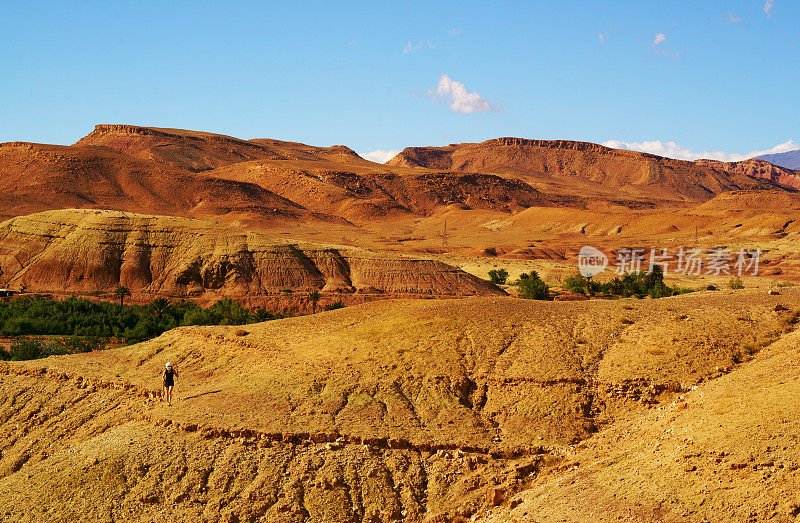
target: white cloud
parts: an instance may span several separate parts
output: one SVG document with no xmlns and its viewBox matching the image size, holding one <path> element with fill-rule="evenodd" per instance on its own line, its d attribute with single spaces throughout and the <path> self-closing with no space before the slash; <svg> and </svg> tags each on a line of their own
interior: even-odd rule
<svg viewBox="0 0 800 523">
<path fill-rule="evenodd" d="M 774 0 L 765 0 L 765 2 L 763 8 L 762 8 L 767 17 L 770 18 L 773 16 L 774 8 Z"/>
<path fill-rule="evenodd" d="M 469 92 L 464 84 L 450 79 L 448 75 L 442 74 L 439 80 L 437 88 L 429 90 L 426 95 L 434 98 L 443 99 L 448 99 L 451 111 L 467 114 L 475 112 L 486 112 L 499 111 L 500 109 L 495 107 L 488 101 L 476 92 Z"/>
<path fill-rule="evenodd" d="M 422 49 L 423 46 L 421 41 L 420 41 L 415 44 L 414 45 L 410 39 L 405 47 L 404 46 L 403 53 L 406 54 Z"/>
<path fill-rule="evenodd" d="M 746 154 L 728 153 L 720 151 L 707 151 L 697 152 L 683 147 L 674 142 L 646 141 L 639 143 L 610 140 L 601 144 L 607 147 L 643 152 L 666 157 L 683 160 L 710 159 L 730 162 L 743 160 L 766 154 L 780 153 L 798 149 L 798 145 L 791 139 L 768 150 L 752 151 Z"/>
<path fill-rule="evenodd" d="M 357 46 L 357 42 L 355 40 L 351 40 L 345 45 L 349 47 L 356 46 Z"/>
<path fill-rule="evenodd" d="M 359 155 L 368 160 L 379 163 L 384 163 L 386 162 L 395 156 L 401 151 L 397 150 L 381 150 L 380 149 L 369 152 Z"/>
<path fill-rule="evenodd" d="M 429 40 L 425 42 L 421 41 L 414 43 L 410 40 L 409 40 L 407 45 L 403 48 L 403 53 L 406 54 L 420 50 L 427 46 L 428 48 L 435 49 L 436 45 L 432 44 Z"/>
<path fill-rule="evenodd" d="M 452 36 L 456 36 L 462 33 L 461 32 L 461 31 L 454 28 L 447 30 L 447 33 Z"/>
<path fill-rule="evenodd" d="M 681 50 L 675 50 L 674 47 L 667 44 L 667 37 L 666 33 L 657 33 L 651 43 L 651 47 L 652 51 L 655 55 L 670 58 L 676 62 L 683 55 L 687 54 L 689 50 L 688 46 Z"/>
<path fill-rule="evenodd" d="M 743 19 L 734 15 L 733 11 L 728 10 L 730 11 L 727 12 L 727 17 L 726 18 L 728 22 L 733 23 L 738 23 L 742 22 Z"/>
<path fill-rule="evenodd" d="M 608 33 L 598 32 L 598 38 L 601 43 L 605 43 L 608 38 L 611 35 Z"/>
</svg>

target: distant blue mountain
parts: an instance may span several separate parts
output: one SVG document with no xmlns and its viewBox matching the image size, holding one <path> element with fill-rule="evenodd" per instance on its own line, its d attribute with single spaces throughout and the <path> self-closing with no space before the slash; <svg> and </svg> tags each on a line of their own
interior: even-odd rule
<svg viewBox="0 0 800 523">
<path fill-rule="evenodd" d="M 763 160 L 782 167 L 796 170 L 800 170 L 800 149 L 795 150 L 782 153 L 764 155 L 756 157 L 758 159 Z"/>
</svg>

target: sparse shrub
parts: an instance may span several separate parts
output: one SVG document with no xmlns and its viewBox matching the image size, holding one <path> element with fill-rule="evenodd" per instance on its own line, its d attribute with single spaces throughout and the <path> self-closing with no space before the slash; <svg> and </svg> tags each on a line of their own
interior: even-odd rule
<svg viewBox="0 0 800 523">
<path fill-rule="evenodd" d="M 673 291 L 667 286 L 662 282 L 657 282 L 652 288 L 648 290 L 648 295 L 652 298 L 656 299 L 657 298 L 668 297 L 673 295 Z"/>
<path fill-rule="evenodd" d="M 37 359 L 55 355 L 61 355 L 81 353 L 101 349 L 101 344 L 97 338 L 82 338 L 73 336 L 66 339 L 59 339 L 45 340 L 41 338 L 18 338 L 13 340 L 7 357 L 12 361 L 20 361 Z"/>
<path fill-rule="evenodd" d="M 492 283 L 497 284 L 505 284 L 507 280 L 508 276 L 507 270 L 500 268 L 502 269 L 494 269 L 489 271 L 488 274 Z"/>
<path fill-rule="evenodd" d="M 788 333 L 792 332 L 800 320 L 800 312 L 790 312 L 781 316 L 781 323 L 782 329 L 784 333 Z"/>
<path fill-rule="evenodd" d="M 729 281 L 729 288 L 735 290 L 743 289 L 744 285 L 740 277 L 734 276 Z"/>
<path fill-rule="evenodd" d="M 538 275 L 537 271 L 533 271 L 529 274 L 524 273 L 520 275 L 519 279 L 516 283 L 518 290 L 519 296 L 526 299 L 546 300 L 550 299 L 548 286 Z"/>
<path fill-rule="evenodd" d="M 587 286 L 587 281 L 584 277 L 579 274 L 569 276 L 564 279 L 562 286 L 566 289 L 578 293 L 585 294 Z"/>
<path fill-rule="evenodd" d="M 37 359 L 45 357 L 50 355 L 50 352 L 43 342 L 39 339 L 31 338 L 27 338 L 23 339 L 17 339 L 13 340 L 9 351 L 10 361 L 20 361 Z"/>
<path fill-rule="evenodd" d="M 262 322 L 280 318 L 281 316 L 278 314 L 274 314 L 270 311 L 263 307 L 259 307 L 253 314 L 254 318 L 254 322 Z"/>
<path fill-rule="evenodd" d="M 327 304 L 323 307 L 325 311 L 330 311 L 343 308 L 345 307 L 345 303 L 340 300 Z"/>
<path fill-rule="evenodd" d="M 61 346 L 56 348 L 60 354 L 72 354 L 90 352 L 99 350 L 105 346 L 105 342 L 101 342 L 101 340 L 93 336 L 84 337 L 72 336 L 65 339 L 61 339 L 56 342 Z"/>
<path fill-rule="evenodd" d="M 777 287 L 782 288 L 789 287 L 793 287 L 795 284 L 793 282 L 787 281 L 782 281 L 777 284 Z"/>
</svg>

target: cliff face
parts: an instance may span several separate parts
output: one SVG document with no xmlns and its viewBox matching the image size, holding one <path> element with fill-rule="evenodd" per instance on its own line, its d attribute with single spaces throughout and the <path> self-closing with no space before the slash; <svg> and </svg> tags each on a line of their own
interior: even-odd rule
<svg viewBox="0 0 800 523">
<path fill-rule="evenodd" d="M 187 219 L 130 214 L 116 211 L 64 210 L 14 218 L 0 225 L 0 284 L 12 288 L 23 287 L 30 291 L 55 291 L 84 292 L 108 290 L 121 283 L 134 291 L 185 296 L 214 292 L 227 297 L 291 291 L 372 292 L 447 295 L 502 295 L 502 291 L 489 283 L 437 261 L 378 254 L 353 248 L 342 248 L 275 240 L 253 233 L 237 232 L 226 227 Z"/>
</svg>

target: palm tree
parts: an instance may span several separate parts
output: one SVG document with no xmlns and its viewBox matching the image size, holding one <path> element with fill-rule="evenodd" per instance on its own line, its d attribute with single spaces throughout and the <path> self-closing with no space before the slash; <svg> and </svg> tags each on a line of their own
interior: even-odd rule
<svg viewBox="0 0 800 523">
<path fill-rule="evenodd" d="M 312 303 L 312 313 L 316 312 L 316 307 L 318 303 L 321 298 L 321 294 L 318 290 L 314 290 L 308 293 L 307 299 Z"/>
<path fill-rule="evenodd" d="M 113 291 L 112 295 L 120 300 L 120 305 L 123 306 L 125 297 L 131 296 L 131 292 L 127 287 L 120 285 Z"/>
<path fill-rule="evenodd" d="M 171 304 L 168 300 L 162 297 L 156 299 L 151 302 L 150 306 L 153 311 L 157 316 L 158 320 L 161 321 L 163 316 L 169 309 Z"/>
</svg>

